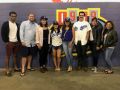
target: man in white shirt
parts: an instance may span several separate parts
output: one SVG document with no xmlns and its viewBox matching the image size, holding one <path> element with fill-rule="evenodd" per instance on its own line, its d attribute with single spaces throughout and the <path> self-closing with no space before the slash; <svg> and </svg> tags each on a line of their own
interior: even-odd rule
<svg viewBox="0 0 120 90">
<path fill-rule="evenodd" d="M 19 30 L 19 26 L 16 22 L 17 13 L 13 11 L 12 10 L 9 14 L 9 20 L 3 23 L 1 30 L 1 33 L 2 39 L 6 46 L 6 51 L 5 62 L 6 74 L 7 76 L 11 76 L 12 75 L 10 69 L 9 64 L 10 60 L 10 56 L 13 55 L 14 66 L 14 70 L 17 71 L 18 71 L 17 63 L 16 59 L 17 60 L 16 56 L 18 51 L 20 48 L 20 43 Z"/>
<path fill-rule="evenodd" d="M 78 56 L 78 68 L 83 68 L 84 71 L 87 71 L 87 67 L 86 54 L 87 43 L 90 36 L 90 33 L 92 29 L 91 28 L 90 24 L 86 21 L 84 20 L 85 14 L 84 12 L 79 12 L 79 21 L 75 22 L 73 26 L 73 28 L 75 31 L 75 43 Z M 91 39 L 93 39 L 92 37 Z"/>
</svg>

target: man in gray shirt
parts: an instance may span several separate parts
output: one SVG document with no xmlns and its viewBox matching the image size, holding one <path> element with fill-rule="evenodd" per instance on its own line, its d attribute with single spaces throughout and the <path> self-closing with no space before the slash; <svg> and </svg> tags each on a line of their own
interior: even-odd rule
<svg viewBox="0 0 120 90">
<path fill-rule="evenodd" d="M 31 67 L 32 56 L 36 53 L 37 48 L 35 42 L 35 38 L 36 28 L 38 25 L 39 24 L 35 23 L 35 15 L 33 13 L 29 13 L 28 18 L 28 20 L 22 22 L 20 28 L 20 37 L 22 45 L 22 50 L 21 51 L 22 57 L 21 74 L 19 75 L 24 76 L 25 72 L 25 67 L 27 61 L 27 70 L 32 70 Z"/>
</svg>

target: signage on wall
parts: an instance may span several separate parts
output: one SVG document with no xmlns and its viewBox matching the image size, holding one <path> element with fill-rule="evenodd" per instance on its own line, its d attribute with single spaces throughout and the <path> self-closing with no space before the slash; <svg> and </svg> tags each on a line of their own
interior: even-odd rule
<svg viewBox="0 0 120 90">
<path fill-rule="evenodd" d="M 85 12 L 86 16 L 85 15 L 85 20 L 89 21 L 90 23 L 92 19 L 92 18 L 96 17 L 97 18 L 104 23 L 104 22 L 108 21 L 103 17 L 101 16 L 100 11 L 102 9 L 98 8 L 89 8 L 85 9 L 75 8 L 69 8 L 65 9 L 60 9 L 56 10 L 56 20 L 61 24 L 62 24 L 65 18 L 68 17 L 71 19 L 72 23 L 73 23 L 78 20 L 77 19 L 78 16 L 80 11 L 81 11 Z"/>
</svg>

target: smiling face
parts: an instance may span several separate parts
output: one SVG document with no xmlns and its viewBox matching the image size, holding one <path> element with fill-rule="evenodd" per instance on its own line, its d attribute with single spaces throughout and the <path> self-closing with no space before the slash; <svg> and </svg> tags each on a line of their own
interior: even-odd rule
<svg viewBox="0 0 120 90">
<path fill-rule="evenodd" d="M 41 20 L 42 25 L 46 25 L 47 21 L 44 19 Z"/>
<path fill-rule="evenodd" d="M 36 21 L 35 20 L 35 15 L 31 13 L 28 15 L 28 20 L 32 22 Z"/>
<path fill-rule="evenodd" d="M 11 14 L 9 17 L 10 21 L 15 22 L 17 17 L 17 15 L 15 14 Z"/>
<path fill-rule="evenodd" d="M 58 27 L 58 25 L 56 23 L 54 26 L 54 29 L 57 29 Z"/>
<path fill-rule="evenodd" d="M 96 26 L 97 25 L 97 21 L 95 19 L 91 22 L 92 26 Z"/>
<path fill-rule="evenodd" d="M 106 25 L 106 28 L 109 30 L 113 28 L 113 27 L 112 23 L 108 22 Z"/>
<path fill-rule="evenodd" d="M 83 21 L 85 16 L 85 13 L 84 12 L 80 12 L 79 15 L 79 21 Z"/>
<path fill-rule="evenodd" d="M 65 20 L 65 24 L 66 26 L 70 25 L 70 22 L 66 21 Z"/>
</svg>

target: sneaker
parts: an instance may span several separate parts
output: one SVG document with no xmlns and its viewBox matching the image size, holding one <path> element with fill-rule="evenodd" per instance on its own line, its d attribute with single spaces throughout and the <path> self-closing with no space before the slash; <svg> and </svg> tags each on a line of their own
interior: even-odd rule
<svg viewBox="0 0 120 90">
<path fill-rule="evenodd" d="M 88 70 L 87 66 L 86 68 L 85 66 L 83 69 L 84 72 L 87 72 Z"/>
<path fill-rule="evenodd" d="M 97 73 L 97 67 L 94 68 L 94 73 Z"/>
<path fill-rule="evenodd" d="M 69 66 L 67 71 L 70 72 L 72 71 L 72 67 L 70 66 Z"/>
<path fill-rule="evenodd" d="M 45 67 L 42 68 L 46 71 L 47 71 L 49 70 Z"/>
<path fill-rule="evenodd" d="M 43 73 L 45 73 L 45 70 L 42 68 L 40 68 L 40 72 Z"/>
<path fill-rule="evenodd" d="M 93 71 L 96 69 L 94 68 L 90 69 Z"/>
</svg>

